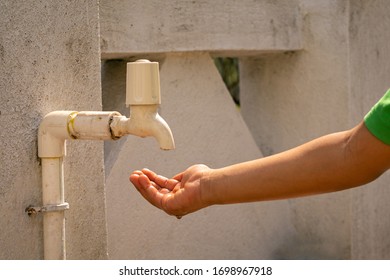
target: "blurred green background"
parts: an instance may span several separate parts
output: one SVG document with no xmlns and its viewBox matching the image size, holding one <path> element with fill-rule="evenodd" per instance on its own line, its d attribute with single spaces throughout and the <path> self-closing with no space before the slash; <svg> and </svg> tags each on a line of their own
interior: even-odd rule
<svg viewBox="0 0 390 280">
<path fill-rule="evenodd" d="M 234 101 L 238 106 L 240 105 L 239 90 L 239 63 L 238 58 L 226 57 L 216 57 L 215 59 L 214 57 L 214 62 L 224 81 Z"/>
</svg>

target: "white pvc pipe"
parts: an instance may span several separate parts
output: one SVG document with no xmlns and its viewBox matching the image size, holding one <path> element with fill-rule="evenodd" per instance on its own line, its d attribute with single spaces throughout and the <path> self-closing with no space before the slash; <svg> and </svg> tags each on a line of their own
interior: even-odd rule
<svg viewBox="0 0 390 280">
<path fill-rule="evenodd" d="M 141 60 L 128 64 L 126 104 L 131 106 L 131 117 L 127 118 L 116 112 L 86 111 L 82 112 L 70 111 L 54 111 L 46 115 L 40 125 L 38 132 L 38 155 L 42 161 L 42 207 L 31 207 L 44 213 L 43 221 L 44 233 L 44 259 L 57 260 L 66 259 L 65 232 L 65 217 L 64 210 L 68 209 L 68 205 L 64 200 L 64 183 L 63 160 L 66 155 L 66 140 L 76 139 L 95 140 L 105 140 L 118 139 L 124 135 L 131 134 L 142 137 L 153 136 L 157 139 L 162 149 L 174 149 L 174 142 L 171 130 L 167 124 L 158 114 L 158 106 L 161 102 L 160 91 L 159 68 L 157 62 L 151 62 L 147 60 Z"/>
<path fill-rule="evenodd" d="M 51 260 L 66 260 L 65 231 L 65 218 L 64 211 L 54 211 L 52 212 L 46 212 L 43 217 L 44 250 L 44 259 Z M 63 157 L 58 158 L 42 158 L 42 195 L 43 205 L 59 205 L 64 203 L 64 187 L 63 164 Z"/>
<path fill-rule="evenodd" d="M 112 139 L 110 127 L 110 122 L 113 116 L 121 115 L 116 112 L 86 112 L 64 111 L 55 111 L 46 115 L 39 128 L 38 137 L 38 154 L 41 159 L 42 167 L 42 204 L 41 210 L 44 214 L 43 219 L 44 259 L 53 260 L 66 260 L 65 223 L 65 217 L 64 210 L 67 209 L 64 199 L 64 183 L 63 160 L 66 154 L 66 148 L 65 141 L 72 139 L 88 139 L 103 140 Z"/>
</svg>

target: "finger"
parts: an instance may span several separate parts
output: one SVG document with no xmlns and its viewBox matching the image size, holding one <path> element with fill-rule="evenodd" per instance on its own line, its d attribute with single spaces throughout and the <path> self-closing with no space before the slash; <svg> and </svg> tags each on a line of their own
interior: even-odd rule
<svg viewBox="0 0 390 280">
<path fill-rule="evenodd" d="M 170 191 L 174 189 L 175 187 L 175 186 L 180 182 L 174 179 L 169 179 L 163 176 L 159 175 L 158 174 L 156 178 L 155 176 L 155 182 L 163 188 L 165 188 L 169 190 Z"/>
<path fill-rule="evenodd" d="M 151 181 L 155 181 L 155 179 L 157 176 L 157 174 L 151 170 L 147 169 L 148 168 L 143 168 L 142 171 L 142 173 L 146 175 Z"/>
<path fill-rule="evenodd" d="M 180 181 L 182 181 L 183 176 L 184 172 L 180 172 L 182 173 L 176 174 L 177 175 L 173 176 L 173 179 Z"/>
<path fill-rule="evenodd" d="M 140 176 L 141 175 L 135 174 L 131 174 L 129 180 L 130 178 L 130 181 L 135 187 L 138 192 L 141 192 L 143 188 L 143 187 L 140 182 L 139 180 Z"/>
<path fill-rule="evenodd" d="M 151 184 L 151 182 L 148 177 L 144 174 L 140 174 L 142 175 L 139 175 L 139 180 L 138 178 L 140 185 L 144 188 L 146 188 L 150 186 L 156 187 L 155 186 Z"/>
<path fill-rule="evenodd" d="M 159 191 L 153 183 L 154 182 L 151 182 L 147 176 L 143 174 L 143 175 L 139 176 L 139 182 L 140 188 L 138 189 L 142 196 L 150 203 L 158 208 L 162 209 L 162 199 L 164 195 L 164 194 Z"/>
<path fill-rule="evenodd" d="M 155 182 L 156 184 L 162 188 L 167 188 L 165 189 L 171 190 L 177 185 L 179 181 L 174 179 L 169 179 L 161 175 L 159 175 L 152 171 L 148 169 L 143 169 L 142 171 L 150 180 Z"/>
<path fill-rule="evenodd" d="M 139 174 L 133 173 L 129 176 L 129 179 L 132 184 L 137 187 L 138 184 L 139 186 Z"/>
<path fill-rule="evenodd" d="M 136 188 L 137 190 L 142 196 L 145 199 L 154 206 L 158 208 L 163 210 L 162 205 L 163 196 L 171 192 L 167 189 L 158 187 L 154 182 L 150 181 L 148 177 L 140 171 L 137 172 L 133 172 L 130 176 L 130 180 Z"/>
<path fill-rule="evenodd" d="M 130 183 L 137 184 L 138 182 L 139 175 L 140 175 L 144 174 L 141 171 L 137 170 L 134 171 L 130 174 L 129 179 L 132 182 Z"/>
<path fill-rule="evenodd" d="M 162 189 L 155 183 L 150 181 L 146 175 L 141 172 L 139 173 L 141 174 L 135 173 L 131 174 L 129 178 L 131 182 L 137 189 L 138 190 L 143 187 L 151 185 L 159 190 Z"/>
<path fill-rule="evenodd" d="M 143 197 L 145 199 L 154 206 L 162 210 L 171 215 L 176 215 L 177 210 L 170 205 L 172 201 L 173 196 L 171 194 L 172 192 L 166 188 L 161 188 L 152 181 L 150 181 L 148 177 L 144 174 L 140 175 L 134 174 L 130 177 L 136 177 L 137 181 L 136 183 L 137 189 Z M 181 210 L 179 215 L 184 215 Z"/>
</svg>

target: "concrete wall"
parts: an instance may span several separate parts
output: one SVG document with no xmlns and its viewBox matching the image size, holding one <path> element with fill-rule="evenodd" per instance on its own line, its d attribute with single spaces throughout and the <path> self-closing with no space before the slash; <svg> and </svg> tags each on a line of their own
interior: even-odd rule
<svg viewBox="0 0 390 280">
<path fill-rule="evenodd" d="M 98 1 L 0 1 L 0 8 L 0 177 L 0 209 L 1 213 L 0 226 L 0 259 L 39 259 L 43 258 L 42 215 L 28 217 L 24 210 L 29 205 L 41 206 L 41 168 L 37 153 L 37 129 L 44 115 L 54 110 L 101 110 L 100 61 L 98 18 Z M 67 232 L 67 251 L 69 259 L 107 259 L 107 245 L 103 164 L 103 144 L 98 142 L 68 143 L 68 154 L 65 165 L 65 197 L 71 208 L 66 212 Z"/>
<path fill-rule="evenodd" d="M 274 154 L 288 149 L 325 134 L 349 128 L 349 110 L 348 25 L 348 1 L 341 0 L 316 2 L 310 1 L 300 1 L 303 20 L 302 25 L 303 50 L 253 58 L 243 58 L 240 65 L 241 77 L 241 112 L 259 147 L 265 155 Z M 300 238 L 290 245 L 298 258 L 350 258 L 350 230 L 351 226 L 350 201 L 350 193 L 339 193 L 335 194 L 290 200 L 291 220 Z"/>
<path fill-rule="evenodd" d="M 179 220 L 166 214 L 147 203 L 128 181 L 130 171 L 147 167 L 167 176 L 172 176 L 195 163 L 204 163 L 215 168 L 262 156 L 235 106 L 210 56 L 206 53 L 198 54 L 168 55 L 161 65 L 161 85 L 162 97 L 161 114 L 169 124 L 175 137 L 176 147 L 175 151 L 160 151 L 155 139 L 141 139 L 129 136 L 118 152 L 114 162 L 111 155 L 108 164 L 111 168 L 106 180 L 109 247 L 110 258 L 119 259 L 253 259 L 273 258 L 293 234 L 288 221 L 288 204 L 284 202 L 213 207 L 203 210 Z M 123 76 L 123 67 L 116 67 L 118 75 Z"/>
<path fill-rule="evenodd" d="M 390 259 L 389 224 L 386 219 L 389 208 L 388 173 L 367 187 L 333 194 L 284 201 L 213 207 L 177 220 L 152 207 L 137 193 L 127 179 L 131 171 L 146 166 L 170 177 L 192 164 L 201 162 L 216 167 L 277 153 L 324 134 L 349 128 L 358 122 L 388 87 L 389 59 L 388 6 L 385 0 L 350 1 L 340 0 L 314 1 L 307 0 L 253 1 L 166 1 L 101 1 L 36 2 L 4 1 L 0 3 L 0 188 L 0 208 L 2 212 L 0 240 L 0 259 L 39 259 L 43 257 L 42 215 L 28 217 L 24 210 L 29 204 L 41 205 L 41 170 L 37 154 L 37 129 L 44 115 L 53 110 L 102 110 L 116 110 L 128 115 L 128 110 L 124 106 L 125 61 L 143 57 L 159 61 L 161 66 L 162 105 L 160 112 L 170 125 L 175 137 L 177 150 L 168 152 L 160 151 L 154 139 L 142 139 L 130 136 L 120 141 L 104 143 L 88 141 L 69 142 L 65 168 L 66 199 L 71 208 L 67 212 L 67 251 L 69 259 L 106 259 L 108 254 L 112 259 Z M 240 56 L 241 110 L 235 107 L 211 59 L 213 55 Z"/>
<path fill-rule="evenodd" d="M 130 137 L 123 143 L 106 143 L 106 176 L 109 249 L 110 259 L 268 259 L 285 257 L 285 245 L 296 239 L 289 218 L 288 201 L 268 203 L 213 207 L 188 216 L 179 221 L 152 207 L 138 194 L 127 180 L 131 171 L 146 166 L 169 177 L 195 163 L 204 163 L 216 168 L 238 162 L 257 158 L 262 156 L 247 127 L 232 100 L 209 54 L 235 54 L 244 52 L 248 54 L 269 53 L 300 48 L 299 8 L 294 1 L 281 1 L 279 6 L 267 1 L 250 2 L 246 5 L 238 4 L 234 1 L 222 2 L 214 1 L 196 2 L 190 1 L 163 3 L 156 1 L 130 2 L 118 9 L 118 1 L 101 1 L 101 29 L 102 58 L 126 58 L 130 60 L 144 56 L 161 62 L 161 80 L 162 100 L 161 113 L 173 130 L 177 147 L 175 151 L 165 152 L 159 151 L 154 139 L 139 139 Z M 125 65 L 126 61 L 110 60 L 103 63 L 103 105 L 105 109 L 120 108 L 123 113 Z"/>
<path fill-rule="evenodd" d="M 377 101 L 390 86 L 389 78 L 390 68 L 390 47 L 388 43 L 390 39 L 389 27 L 390 23 L 388 16 L 390 9 L 388 1 L 380 0 L 372 1 L 351 1 L 350 5 L 349 26 L 350 62 L 350 93 L 349 110 L 351 123 L 356 123 Z M 388 172 L 378 180 L 354 192 L 352 197 L 353 221 L 351 231 L 352 243 L 352 259 L 390 259 L 390 241 L 388 237 L 390 233 L 390 225 L 386 218 L 390 210 L 389 202 L 390 194 L 389 190 L 390 180 Z"/>
<path fill-rule="evenodd" d="M 119 0 L 108 1 L 102 0 L 100 4 L 101 10 L 101 36 L 102 58 L 106 59 L 124 57 L 131 55 L 143 55 L 153 53 L 163 53 L 197 51 L 205 51 L 220 55 L 242 54 L 243 52 L 254 54 L 297 49 L 301 49 L 301 18 L 296 0 L 286 0 L 270 1 L 266 0 L 254 1 L 250 0 L 232 1 L 219 0 L 207 1 L 170 1 L 148 0 L 123 1 Z"/>
<path fill-rule="evenodd" d="M 167 53 L 183 52 L 176 59 L 177 66 L 194 56 L 193 52 L 203 51 L 213 55 L 231 55 L 240 57 L 241 113 L 263 155 L 270 155 L 290 148 L 322 135 L 350 128 L 362 119 L 364 115 L 386 89 L 388 68 L 386 64 L 388 53 L 385 16 L 387 9 L 384 1 L 301 1 L 243 3 L 231 10 L 233 3 L 213 6 L 210 2 L 193 2 L 171 3 L 161 8 L 154 0 L 143 6 L 133 2 L 119 11 L 113 1 L 102 1 L 102 58 L 134 58 L 138 56 L 159 54 L 158 59 L 163 59 Z M 290 238 L 284 239 L 279 235 L 265 253 L 253 257 L 321 259 L 388 258 L 388 246 L 380 243 L 388 233 L 388 225 L 374 213 L 387 213 L 387 187 L 389 178 L 385 175 L 369 187 L 337 193 L 288 201 L 288 211 L 285 204 L 271 206 L 281 210 L 272 213 L 273 219 L 285 222 L 285 227 L 278 228 L 278 233 L 288 232 Z M 158 248 L 163 249 L 165 245 L 152 243 L 159 248 L 129 244 L 127 249 L 121 249 L 119 245 L 127 242 L 125 236 L 122 241 L 113 241 L 109 247 L 118 256 L 165 258 L 186 257 L 187 253 L 178 253 L 174 251 L 168 255 L 158 255 Z M 197 93 L 190 93 L 197 87 L 189 84 L 179 100 L 184 103 Z M 176 236 L 174 227 L 177 221 L 171 221 L 166 225 L 156 225 L 159 231 L 166 226 Z M 204 257 L 219 257 L 225 248 L 217 247 L 214 254 L 203 253 Z M 109 215 L 109 228 L 120 225 L 116 216 Z M 145 220 L 140 219 L 133 223 L 148 232 Z M 170 160 L 164 160 L 168 175 L 177 165 L 169 166 Z M 187 71 L 187 67 L 177 68 L 172 76 L 181 76 L 181 71 Z M 185 81 L 175 79 L 176 83 L 172 88 L 167 87 L 169 93 Z M 202 253 L 192 249 L 189 257 L 201 257 Z M 156 6 L 165 13 L 154 13 L 148 8 Z M 168 119 L 175 109 L 167 110 L 162 109 Z M 206 220 L 197 221 L 202 226 L 213 216 L 207 216 Z M 122 227 L 125 232 L 133 232 L 129 221 L 128 228 Z M 152 152 L 143 152 L 142 156 L 151 158 Z M 239 254 L 227 254 L 225 258 L 243 256 Z M 237 25 L 229 25 L 231 18 L 236 18 Z M 187 126 L 195 125 L 196 120 L 188 120 Z M 190 239 L 202 248 L 205 243 Z M 277 36 L 275 30 L 284 35 L 284 40 Z M 107 206 L 116 201 L 111 195 Z M 285 15 L 285 21 L 280 21 L 280 15 Z M 199 152 L 191 143 L 197 157 Z M 142 252 L 128 252 L 129 248 Z M 272 28 L 272 23 L 277 23 L 278 28 Z M 115 155 L 108 162 L 118 168 L 112 161 Z M 281 220 L 280 215 L 286 215 L 287 219 Z M 252 225 L 245 230 L 251 233 Z M 112 173 L 108 178 L 119 176 Z M 261 227 L 260 233 L 268 231 Z M 253 21 L 252 12 L 257 15 Z M 224 165 L 230 161 L 220 161 Z M 174 101 L 169 99 L 167 106 Z M 142 209 L 144 204 L 136 205 Z M 138 197 L 132 203 L 138 203 Z M 230 33 L 225 26 L 230 26 Z"/>
<path fill-rule="evenodd" d="M 384 93 L 389 86 L 389 36 L 388 29 L 389 23 L 385 15 L 388 11 L 388 5 L 383 1 L 324 1 L 320 3 L 312 1 L 300 1 L 303 20 L 303 51 L 240 60 L 242 114 L 263 153 L 267 155 L 282 151 L 324 134 L 347 129 L 357 124 Z M 290 200 L 292 222 L 300 239 L 296 244 L 289 244 L 294 248 L 305 248 L 302 257 L 356 259 L 386 259 L 390 257 L 390 252 L 387 237 L 390 231 L 389 225 L 383 218 L 389 210 L 388 203 L 390 195 L 388 191 L 389 177 L 387 173 L 378 180 L 359 189 L 315 197 Z"/>
</svg>

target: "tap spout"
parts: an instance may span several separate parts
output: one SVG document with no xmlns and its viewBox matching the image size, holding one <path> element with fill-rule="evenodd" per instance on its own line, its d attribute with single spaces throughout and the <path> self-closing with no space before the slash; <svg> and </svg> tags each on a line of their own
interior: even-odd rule
<svg viewBox="0 0 390 280">
<path fill-rule="evenodd" d="M 174 139 L 170 128 L 166 122 L 158 113 L 158 105 L 130 105 L 130 117 L 128 118 L 124 116 L 114 116 L 110 126 L 113 135 L 118 138 L 128 134 L 144 137 L 153 136 L 158 142 L 162 150 L 171 150 L 175 148 Z"/>
</svg>

